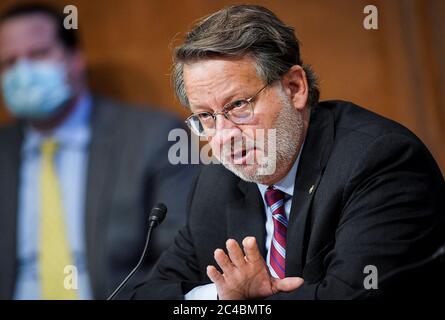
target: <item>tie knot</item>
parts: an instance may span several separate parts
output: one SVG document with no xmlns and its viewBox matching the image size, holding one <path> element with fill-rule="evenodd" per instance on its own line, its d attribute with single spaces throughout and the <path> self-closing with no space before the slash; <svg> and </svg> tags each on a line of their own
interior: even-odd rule
<svg viewBox="0 0 445 320">
<path fill-rule="evenodd" d="M 284 202 L 285 196 L 286 194 L 282 191 L 278 189 L 277 189 L 273 186 L 269 186 L 266 191 L 265 193 L 265 197 L 266 203 L 268 206 L 268 207 L 272 207 L 279 202 Z"/>
<path fill-rule="evenodd" d="M 52 138 L 47 138 L 49 139 L 45 139 L 42 143 L 41 148 L 42 155 L 45 157 L 52 158 L 54 155 L 58 145 L 56 140 Z"/>
</svg>

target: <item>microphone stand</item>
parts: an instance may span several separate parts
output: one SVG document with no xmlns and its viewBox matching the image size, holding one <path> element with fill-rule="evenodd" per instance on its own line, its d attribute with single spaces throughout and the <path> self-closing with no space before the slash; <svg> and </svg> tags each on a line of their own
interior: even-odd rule
<svg viewBox="0 0 445 320">
<path fill-rule="evenodd" d="M 146 239 L 144 248 L 141 256 L 138 263 L 128 275 L 112 293 L 106 300 L 113 300 L 114 298 L 121 289 L 129 280 L 140 267 L 145 259 L 148 250 L 148 246 L 150 241 L 152 230 L 160 224 L 163 220 L 168 209 L 162 204 L 157 204 L 159 205 L 152 209 L 149 220 L 149 226 Z"/>
</svg>

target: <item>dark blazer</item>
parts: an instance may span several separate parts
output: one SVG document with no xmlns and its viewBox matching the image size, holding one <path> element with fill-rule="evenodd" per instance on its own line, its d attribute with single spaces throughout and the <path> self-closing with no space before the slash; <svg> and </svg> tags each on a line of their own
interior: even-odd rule
<svg viewBox="0 0 445 320">
<path fill-rule="evenodd" d="M 168 142 L 168 132 L 174 128 L 183 127 L 180 121 L 161 112 L 133 108 L 102 97 L 94 97 L 91 122 L 92 136 L 89 151 L 85 213 L 87 263 L 94 299 L 105 299 L 135 265 L 138 260 L 144 245 L 150 208 L 157 202 L 164 202 L 168 208 L 167 217 L 160 228 L 163 232 L 157 232 L 153 235 L 145 270 L 149 270 L 164 249 L 168 247 L 177 231 L 185 222 L 186 215 L 184 210 L 187 194 L 199 166 L 170 165 L 167 156 L 171 143 Z M 23 136 L 21 123 L 0 131 L 0 299 L 8 299 L 12 298 L 16 277 L 16 257 L 17 219 L 20 153 Z M 125 297 L 125 292 L 116 297 L 121 298 Z"/>
<path fill-rule="evenodd" d="M 286 262 L 286 276 L 299 276 L 305 278 L 304 286 L 292 292 L 275 294 L 271 299 L 338 299 L 351 298 L 364 288 L 365 266 L 372 265 L 377 267 L 379 277 L 383 277 L 395 268 L 412 263 L 433 253 L 445 240 L 445 184 L 441 172 L 426 147 L 410 131 L 398 124 L 347 102 L 327 101 L 312 109 L 310 123 L 296 178 L 287 235 Z M 210 165 L 203 169 L 193 188 L 187 208 L 189 217 L 187 226 L 180 231 L 173 244 L 162 256 L 145 283 L 137 286 L 133 298 L 138 299 L 182 299 L 187 292 L 196 286 L 211 283 L 206 274 L 206 265 L 216 265 L 213 256 L 215 248 L 225 248 L 225 241 L 231 237 L 240 243 L 245 236 L 255 236 L 265 258 L 265 214 L 263 202 L 256 184 L 243 181 L 220 165 Z"/>
</svg>

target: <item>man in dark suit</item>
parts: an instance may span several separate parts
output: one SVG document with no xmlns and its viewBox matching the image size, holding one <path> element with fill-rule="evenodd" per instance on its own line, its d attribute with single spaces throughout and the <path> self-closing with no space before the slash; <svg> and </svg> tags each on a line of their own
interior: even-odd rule
<svg viewBox="0 0 445 320">
<path fill-rule="evenodd" d="M 77 44 L 75 30 L 64 29 L 61 13 L 41 5 L 25 5 L 10 9 L 0 19 L 0 56 L 3 96 L 8 110 L 19 119 L 18 123 L 0 130 L 0 299 L 75 299 L 106 298 L 135 265 L 139 259 L 145 240 L 150 209 L 158 202 L 164 202 L 168 208 L 168 216 L 162 226 L 162 231 L 153 235 L 145 270 L 149 270 L 164 249 L 168 247 L 177 231 L 185 222 L 186 195 L 197 167 L 171 165 L 168 159 L 170 130 L 183 127 L 179 120 L 160 112 L 133 108 L 118 102 L 91 94 L 87 88 L 85 76 L 85 61 Z M 126 298 L 125 289 L 117 298 Z M 64 270 L 67 265 L 76 268 Z"/>
<path fill-rule="evenodd" d="M 186 37 L 185 43 L 175 50 L 175 81 L 177 97 L 194 113 L 188 119 L 188 124 L 194 132 L 207 138 L 214 154 L 223 165 L 210 165 L 203 169 L 192 190 L 187 207 L 189 218 L 186 226 L 180 231 L 171 247 L 163 254 L 146 281 L 137 287 L 134 295 L 135 299 L 258 299 L 345 299 L 363 297 L 371 290 L 374 297 L 385 296 L 379 289 L 379 281 L 393 271 L 431 256 L 444 241 L 445 213 L 445 183 L 438 166 L 425 146 L 407 128 L 343 100 L 318 102 L 318 88 L 313 73 L 300 59 L 298 42 L 292 29 L 279 20 L 271 11 L 259 6 L 242 5 L 225 8 L 200 21 Z"/>
</svg>

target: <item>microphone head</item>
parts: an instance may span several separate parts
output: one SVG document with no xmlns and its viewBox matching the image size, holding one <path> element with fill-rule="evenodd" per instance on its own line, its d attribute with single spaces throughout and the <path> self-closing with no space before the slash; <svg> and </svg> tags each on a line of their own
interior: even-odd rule
<svg viewBox="0 0 445 320">
<path fill-rule="evenodd" d="M 150 213 L 149 218 L 149 224 L 152 226 L 158 226 L 165 218 L 167 212 L 167 208 L 163 203 L 159 203 L 153 207 Z"/>
</svg>

